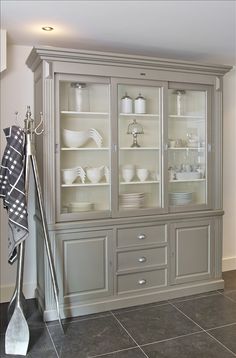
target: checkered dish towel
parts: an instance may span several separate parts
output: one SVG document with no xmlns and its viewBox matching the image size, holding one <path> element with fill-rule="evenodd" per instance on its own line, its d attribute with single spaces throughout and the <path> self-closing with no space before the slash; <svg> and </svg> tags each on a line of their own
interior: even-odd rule
<svg viewBox="0 0 236 358">
<path fill-rule="evenodd" d="M 3 204 L 8 213 L 8 262 L 12 264 L 15 260 L 17 256 L 17 247 L 28 235 L 27 207 L 25 193 L 25 135 L 22 129 L 17 125 L 4 129 L 7 142 L 0 167 L 0 196 L 3 200 Z"/>
</svg>

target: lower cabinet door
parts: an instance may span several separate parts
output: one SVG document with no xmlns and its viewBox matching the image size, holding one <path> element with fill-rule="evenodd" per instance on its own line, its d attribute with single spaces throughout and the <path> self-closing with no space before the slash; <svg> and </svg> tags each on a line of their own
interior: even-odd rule
<svg viewBox="0 0 236 358">
<path fill-rule="evenodd" d="M 112 231 L 103 231 L 95 230 L 97 231 L 56 234 L 56 248 L 57 256 L 56 267 L 59 283 L 60 299 L 61 303 L 69 303 L 87 300 L 94 299 L 112 294 L 113 290 L 112 280 L 113 272 L 111 259 L 112 255 L 111 251 L 112 245 Z"/>
<path fill-rule="evenodd" d="M 209 279 L 213 275 L 214 259 L 214 220 L 207 220 L 195 221 L 172 224 L 171 227 L 170 243 L 171 263 L 170 278 L 171 284 L 177 284 L 190 282 L 192 281 Z"/>
</svg>

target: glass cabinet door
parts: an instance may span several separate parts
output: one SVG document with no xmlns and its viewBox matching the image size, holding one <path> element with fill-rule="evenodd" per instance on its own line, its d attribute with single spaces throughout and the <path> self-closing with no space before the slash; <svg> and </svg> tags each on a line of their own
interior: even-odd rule
<svg viewBox="0 0 236 358">
<path fill-rule="evenodd" d="M 110 87 L 108 80 L 94 77 L 58 75 L 56 83 L 57 85 L 57 101 L 56 105 L 58 129 L 57 130 L 57 142 L 59 146 L 57 158 L 57 185 L 58 189 L 57 202 L 58 217 L 62 220 L 108 216 L 110 212 Z"/>
<path fill-rule="evenodd" d="M 162 108 L 163 88 L 159 85 L 155 83 L 151 85 L 147 82 L 138 81 L 134 82 L 124 80 L 122 83 L 117 83 L 117 108 L 118 132 L 118 210 L 127 213 L 131 212 L 136 215 L 143 214 L 145 210 L 156 212 L 157 209 L 163 208 L 162 182 L 162 116 Z"/>
<path fill-rule="evenodd" d="M 208 154 L 208 139 L 210 131 L 210 95 L 209 88 L 195 85 L 190 88 L 185 85 L 177 87 L 176 85 L 168 90 L 169 94 L 168 137 L 168 162 L 169 184 L 169 204 L 173 209 L 186 210 L 191 206 L 191 209 L 209 205 L 209 198 L 208 181 L 209 177 Z"/>
</svg>

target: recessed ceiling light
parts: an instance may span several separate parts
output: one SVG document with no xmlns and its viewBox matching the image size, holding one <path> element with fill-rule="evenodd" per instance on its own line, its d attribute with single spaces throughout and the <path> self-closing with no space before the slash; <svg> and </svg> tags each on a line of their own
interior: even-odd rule
<svg viewBox="0 0 236 358">
<path fill-rule="evenodd" d="M 47 31 L 53 31 L 54 29 L 55 28 L 48 26 L 44 26 L 46 27 L 42 27 L 42 30 Z"/>
</svg>

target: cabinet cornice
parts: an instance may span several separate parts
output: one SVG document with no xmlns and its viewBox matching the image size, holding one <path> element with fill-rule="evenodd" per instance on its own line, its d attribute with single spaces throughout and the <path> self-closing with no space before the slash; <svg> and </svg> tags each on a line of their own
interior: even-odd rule
<svg viewBox="0 0 236 358">
<path fill-rule="evenodd" d="M 209 64 L 178 60 L 160 58 L 156 57 L 140 56 L 107 52 L 89 51 L 72 49 L 48 47 L 34 47 L 31 52 L 26 62 L 27 66 L 34 71 L 43 60 L 52 61 L 57 61 L 81 63 L 87 63 L 101 65 L 116 66 L 147 69 L 152 69 L 194 73 L 205 74 L 216 76 L 224 75 L 226 73 L 231 70 L 232 66 L 225 65 Z"/>
</svg>

